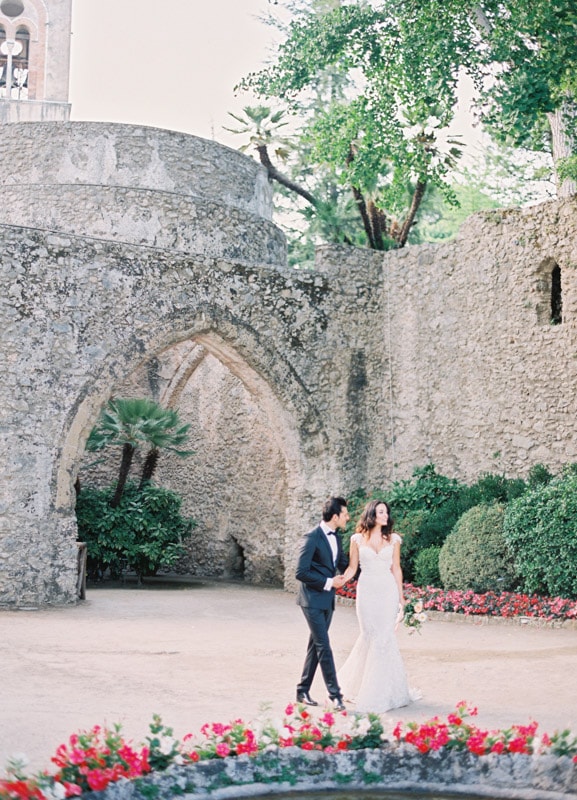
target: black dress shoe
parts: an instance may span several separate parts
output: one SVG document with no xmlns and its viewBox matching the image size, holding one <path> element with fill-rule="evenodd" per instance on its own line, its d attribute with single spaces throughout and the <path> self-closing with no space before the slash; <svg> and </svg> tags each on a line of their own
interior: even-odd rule
<svg viewBox="0 0 577 800">
<path fill-rule="evenodd" d="M 297 691 L 296 698 L 297 703 L 303 703 L 310 706 L 318 706 L 318 703 L 311 698 L 308 691 Z"/>
<path fill-rule="evenodd" d="M 346 707 L 341 697 L 337 697 L 333 698 L 330 698 L 330 703 L 333 710 L 338 712 L 345 711 Z"/>
</svg>

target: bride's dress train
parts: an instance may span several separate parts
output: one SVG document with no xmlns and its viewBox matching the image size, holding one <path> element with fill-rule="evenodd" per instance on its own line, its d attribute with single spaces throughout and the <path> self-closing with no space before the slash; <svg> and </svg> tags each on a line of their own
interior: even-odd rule
<svg viewBox="0 0 577 800">
<path fill-rule="evenodd" d="M 406 705 L 419 698 L 420 692 L 409 689 L 405 670 L 395 632 L 399 609 L 399 599 L 397 585 L 391 570 L 394 543 L 401 540 L 397 534 L 392 534 L 390 543 L 385 545 L 378 553 L 365 543 L 362 533 L 353 535 L 358 546 L 361 572 L 357 587 L 356 610 L 360 628 L 360 634 L 348 658 L 337 674 L 344 698 L 355 703 L 355 711 L 381 713 Z"/>
</svg>

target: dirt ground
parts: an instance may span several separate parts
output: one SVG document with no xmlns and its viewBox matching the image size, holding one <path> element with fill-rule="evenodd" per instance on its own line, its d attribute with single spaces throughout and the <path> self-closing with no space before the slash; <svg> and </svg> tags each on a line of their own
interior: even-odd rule
<svg viewBox="0 0 577 800">
<path fill-rule="evenodd" d="M 225 722 L 240 717 L 249 722 L 265 715 L 279 720 L 287 703 L 293 700 L 308 637 L 305 621 L 293 595 L 277 589 L 198 581 L 186 583 L 157 582 L 141 589 L 134 586 L 89 588 L 86 600 L 77 606 L 30 611 L 0 610 L 0 775 L 10 755 L 26 754 L 30 771 L 48 768 L 56 747 L 74 732 L 98 725 L 120 723 L 127 738 L 143 743 L 154 712 L 178 735 L 198 732 L 204 722 Z M 425 720 L 434 714 L 445 716 L 463 698 L 479 707 L 478 723 L 491 728 L 537 720 L 543 732 L 567 727 L 577 733 L 577 630 L 498 624 L 492 625 L 430 620 L 416 636 L 401 628 L 399 639 L 411 685 L 423 691 L 423 700 L 383 716 L 391 726 L 398 720 Z M 337 667 L 343 662 L 357 635 L 357 625 L 354 607 L 337 606 L 331 633 Z M 319 673 L 311 695 L 323 703 L 327 696 Z"/>
</svg>

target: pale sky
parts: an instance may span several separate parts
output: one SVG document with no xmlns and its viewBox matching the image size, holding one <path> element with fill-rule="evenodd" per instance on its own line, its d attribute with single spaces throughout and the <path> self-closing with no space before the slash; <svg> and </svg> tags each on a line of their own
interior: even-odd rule
<svg viewBox="0 0 577 800">
<path fill-rule="evenodd" d="M 70 98 L 73 120 L 109 121 L 148 125 L 182 131 L 238 147 L 243 141 L 223 130 L 222 126 L 235 124 L 226 112 L 241 112 L 243 105 L 255 104 L 255 99 L 247 95 L 235 98 L 233 88 L 241 78 L 263 66 L 275 39 L 275 30 L 257 19 L 271 9 L 267 0 L 113 0 L 73 0 Z"/>
<path fill-rule="evenodd" d="M 245 140 L 224 130 L 223 126 L 236 126 L 228 112 L 241 113 L 243 105 L 253 105 L 258 102 L 252 95 L 234 95 L 234 86 L 250 72 L 259 70 L 274 53 L 280 34 L 261 19 L 273 8 L 267 0 L 73 0 L 70 97 L 72 119 L 140 124 L 181 131 L 218 141 L 237 149 Z M 472 128 L 466 100 L 452 128 L 475 148 L 480 133 Z"/>
</svg>

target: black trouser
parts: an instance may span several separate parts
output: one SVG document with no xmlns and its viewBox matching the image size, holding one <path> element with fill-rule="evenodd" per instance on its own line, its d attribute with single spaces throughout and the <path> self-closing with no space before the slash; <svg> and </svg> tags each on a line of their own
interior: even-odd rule
<svg viewBox="0 0 577 800">
<path fill-rule="evenodd" d="M 297 692 L 308 692 L 311 687 L 318 664 L 320 665 L 322 673 L 329 695 L 330 699 L 341 698 L 341 692 L 337 680 L 333 654 L 331 649 L 328 632 L 333 614 L 333 608 L 321 609 L 305 606 L 300 606 L 306 619 L 310 630 L 310 634 L 306 656 L 301 679 L 297 687 Z"/>
</svg>

